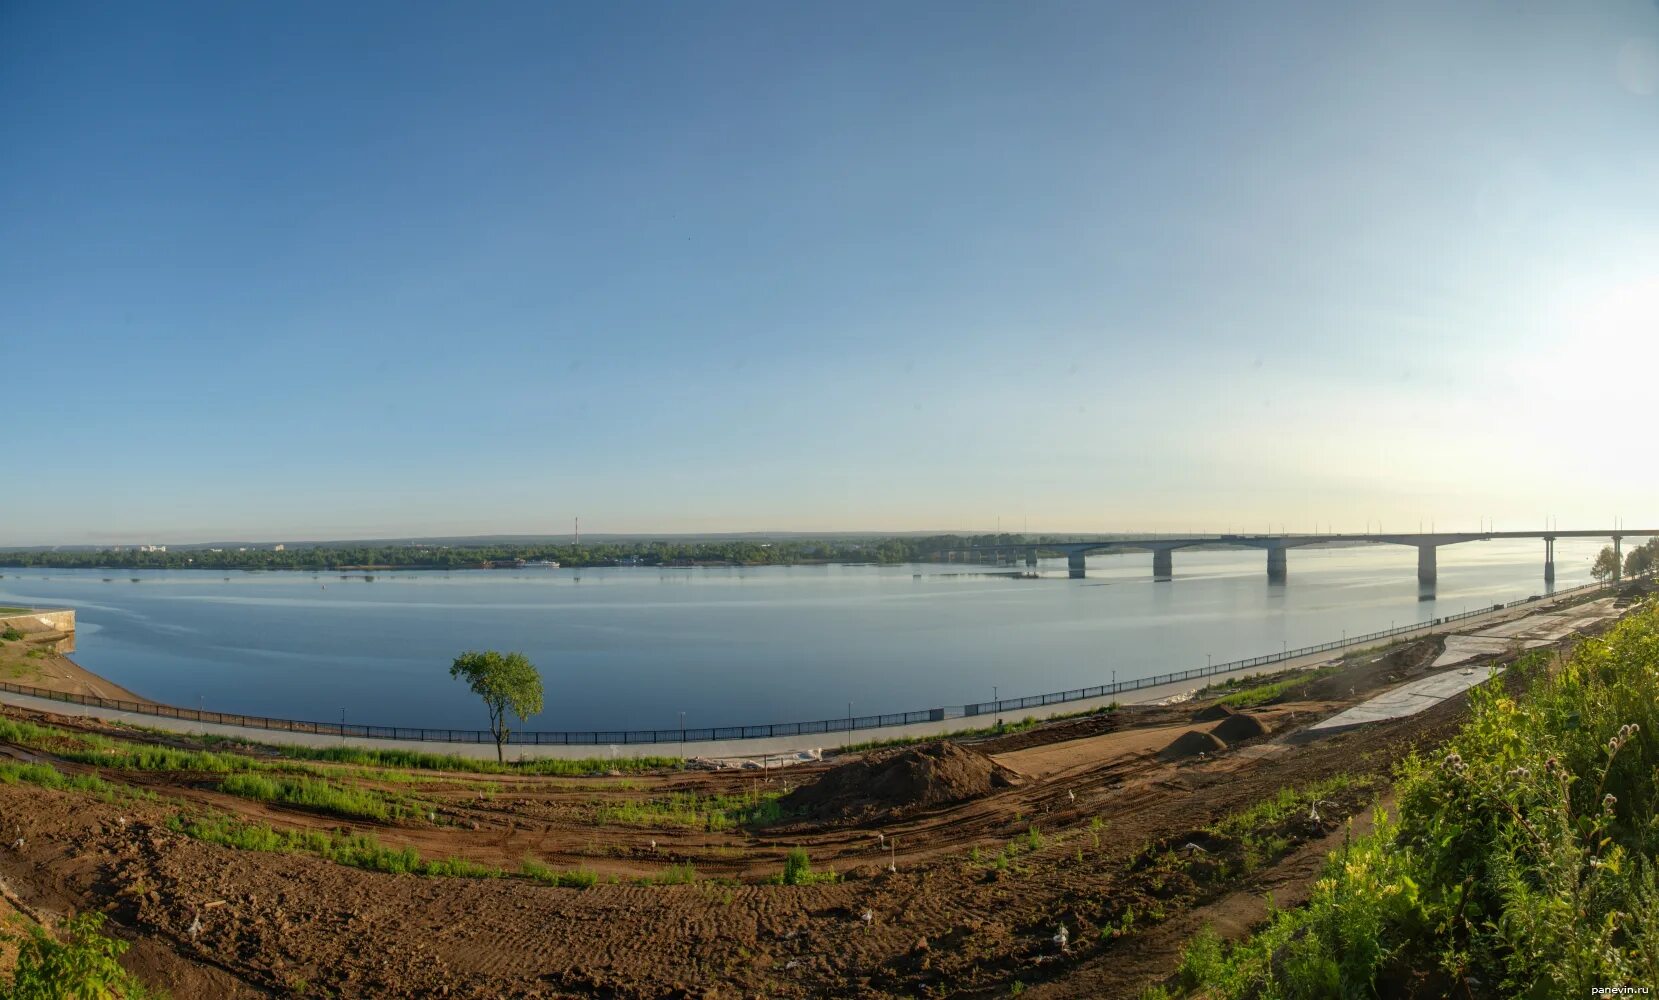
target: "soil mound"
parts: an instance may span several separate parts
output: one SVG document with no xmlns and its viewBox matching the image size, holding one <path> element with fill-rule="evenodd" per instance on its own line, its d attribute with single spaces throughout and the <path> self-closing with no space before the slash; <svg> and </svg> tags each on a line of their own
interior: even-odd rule
<svg viewBox="0 0 1659 1000">
<path fill-rule="evenodd" d="M 1316 678 L 1297 691 L 1288 692 L 1270 704 L 1300 698 L 1319 700 L 1348 698 L 1406 678 L 1419 675 L 1439 656 L 1445 646 L 1443 637 L 1435 636 L 1396 645 L 1383 654 L 1361 658 L 1346 664 L 1336 673 Z"/>
<path fill-rule="evenodd" d="M 1231 715 L 1209 730 L 1211 735 L 1230 744 L 1266 735 L 1271 731 L 1260 719 L 1252 715 L 1240 713 Z"/>
<path fill-rule="evenodd" d="M 1019 775 L 978 752 L 950 742 L 936 742 L 872 753 L 830 770 L 816 781 L 781 798 L 780 803 L 786 810 L 821 820 L 860 818 L 964 801 L 1019 782 Z"/>
<path fill-rule="evenodd" d="M 1195 730 L 1189 730 L 1158 753 L 1159 760 L 1170 761 L 1186 759 L 1204 753 L 1212 754 L 1225 749 L 1227 744 L 1211 733 Z"/>
<path fill-rule="evenodd" d="M 1192 715 L 1192 720 L 1198 722 L 1207 722 L 1225 719 L 1236 714 L 1235 710 L 1228 706 L 1218 702 L 1200 710 Z"/>
</svg>

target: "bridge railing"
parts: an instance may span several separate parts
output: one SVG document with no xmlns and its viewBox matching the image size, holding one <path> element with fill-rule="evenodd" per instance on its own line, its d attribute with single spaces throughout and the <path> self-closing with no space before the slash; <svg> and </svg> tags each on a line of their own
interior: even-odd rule
<svg viewBox="0 0 1659 1000">
<path fill-rule="evenodd" d="M 803 722 L 679 729 L 624 729 L 605 731 L 512 731 L 507 742 L 516 745 L 574 745 L 581 746 L 662 744 L 824 735 L 981 716 L 1094 699 L 1286 661 L 1330 650 L 1411 634 L 1453 622 L 1545 600 L 1611 588 L 1611 584 L 1593 584 L 1544 596 L 1531 597 L 1338 640 L 1195 668 L 1107 684 L 996 701 L 913 711 Z M 487 730 L 387 726 L 297 720 L 184 708 L 160 704 L 67 693 L 1 680 L 0 690 L 52 701 L 110 709 L 134 714 L 190 722 L 310 735 L 441 743 L 494 743 L 493 735 Z"/>
</svg>

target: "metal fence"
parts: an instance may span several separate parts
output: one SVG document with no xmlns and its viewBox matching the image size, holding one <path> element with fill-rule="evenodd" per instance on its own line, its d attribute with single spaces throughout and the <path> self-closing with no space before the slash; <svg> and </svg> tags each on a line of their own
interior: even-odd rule
<svg viewBox="0 0 1659 1000">
<path fill-rule="evenodd" d="M 1276 663 L 1347 646 L 1424 631 L 1445 624 L 1543 600 L 1544 596 L 1533 597 L 1311 646 L 1121 682 L 991 702 L 896 713 L 804 722 L 688 729 L 588 731 L 512 731 L 507 743 L 523 745 L 578 745 L 657 744 L 818 735 L 988 715 L 1097 698 Z M 382 726 L 293 720 L 208 711 L 59 692 L 0 680 L 0 690 L 54 701 L 119 710 L 136 714 L 201 723 L 316 735 L 444 743 L 494 743 L 490 731 Z M 1593 584 L 1548 595 L 1552 599 L 1610 587 L 1606 584 Z"/>
</svg>

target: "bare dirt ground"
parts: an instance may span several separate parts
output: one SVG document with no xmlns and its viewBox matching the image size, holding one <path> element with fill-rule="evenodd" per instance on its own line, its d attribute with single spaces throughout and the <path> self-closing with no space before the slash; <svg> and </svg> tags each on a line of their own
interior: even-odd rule
<svg viewBox="0 0 1659 1000">
<path fill-rule="evenodd" d="M 147 704 L 151 702 L 82 668 L 59 650 L 72 644 L 73 635 L 67 633 L 36 629 L 24 632 L 23 638 L 11 641 L 0 640 L 0 679 L 66 693 L 132 701 Z"/>
<path fill-rule="evenodd" d="M 407 806 L 401 819 L 370 823 L 226 794 L 218 773 L 98 768 L 64 759 L 89 732 L 163 744 L 171 738 L 70 718 L 26 716 L 69 732 L 52 746 L 0 745 L 9 758 L 129 784 L 155 797 L 110 800 L 28 784 L 0 784 L 0 877 L 25 905 L 56 915 L 92 907 L 109 913 L 112 931 L 135 943 L 128 966 L 175 996 L 565 996 L 617 998 L 1005 996 L 1017 987 L 1043 997 L 1128 997 L 1171 973 L 1183 944 L 1206 920 L 1239 932 L 1260 917 L 1264 890 L 1283 903 L 1301 898 L 1347 816 L 1365 817 L 1397 760 L 1450 734 L 1464 710 L 1461 697 L 1409 718 L 1297 746 L 1282 737 L 1421 671 L 1438 654 L 1437 638 L 1353 659 L 1249 711 L 1269 732 L 1196 757 L 1159 759 L 1175 739 L 1219 724 L 1192 718 L 1207 702 L 1129 708 L 1045 725 L 943 751 L 887 750 L 863 767 L 867 779 L 806 789 L 846 759 L 767 773 L 674 771 L 632 776 L 572 778 L 371 769 L 308 763 L 338 785 L 375 791 Z M 306 854 L 263 853 L 218 846 L 175 832 L 168 820 L 210 811 L 283 830 L 364 832 L 429 859 L 460 858 L 506 870 L 505 878 L 385 875 Z M 1322 808 L 1318 823 L 1298 814 L 1257 832 L 1278 846 L 1243 865 L 1247 843 L 1214 827 L 1281 792 L 1342 774 L 1371 777 Z M 759 824 L 711 824 L 701 817 L 714 796 L 731 803 L 821 803 Z M 523 860 L 598 874 L 589 888 L 549 886 L 517 874 Z M 815 870 L 838 872 L 838 882 L 773 885 L 791 848 L 806 849 Z M 647 884 L 684 865 L 696 872 L 690 884 Z"/>
</svg>

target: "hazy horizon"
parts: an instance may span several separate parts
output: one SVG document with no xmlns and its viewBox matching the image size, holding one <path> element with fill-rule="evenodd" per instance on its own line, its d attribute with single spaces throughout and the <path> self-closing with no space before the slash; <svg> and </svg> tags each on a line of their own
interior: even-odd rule
<svg viewBox="0 0 1659 1000">
<path fill-rule="evenodd" d="M 9 487 L 0 500 L 0 546 L 567 533 L 574 515 L 604 534 L 893 531 L 1168 532 L 1384 527 L 1597 527 L 1658 521 L 1659 472 L 1622 436 L 1650 416 L 1641 384 L 1659 361 L 1659 127 L 1659 8 L 1647 0 L 1596 4 L 1191 5 L 851 3 L 828 8 L 739 2 L 661 8 L 403 3 L 266 7 L 13 2 L 0 21 L 0 342 L 7 365 Z"/>
</svg>

